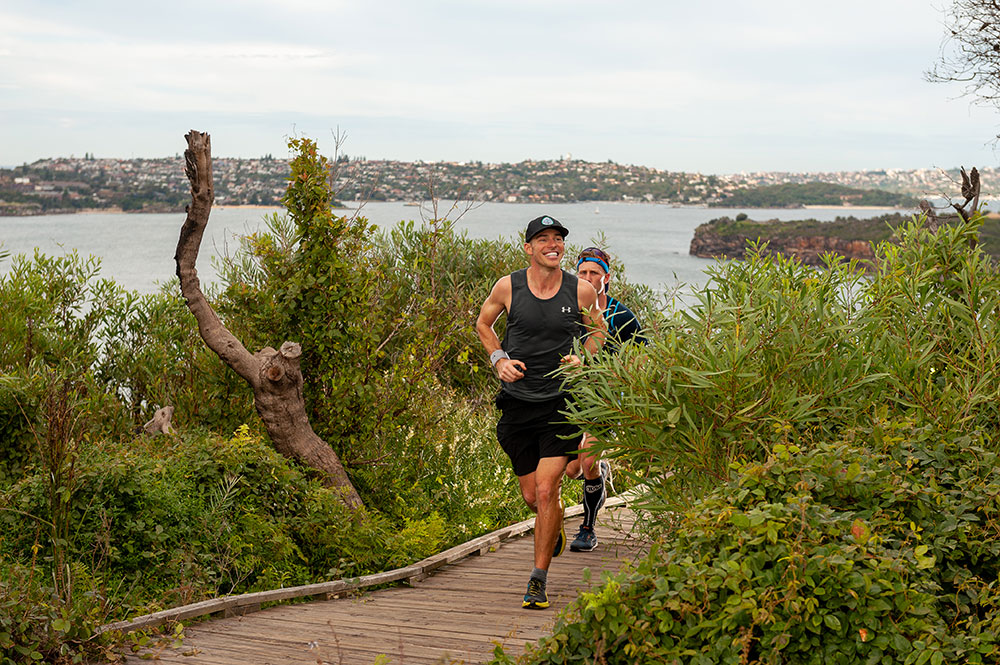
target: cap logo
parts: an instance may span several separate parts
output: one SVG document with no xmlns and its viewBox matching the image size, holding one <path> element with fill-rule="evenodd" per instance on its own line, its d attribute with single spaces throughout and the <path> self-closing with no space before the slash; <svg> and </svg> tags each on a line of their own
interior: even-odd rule
<svg viewBox="0 0 1000 665">
<path fill-rule="evenodd" d="M 554 224 L 554 220 L 549 217 L 544 217 L 541 221 L 542 226 L 543 225 L 550 225 Z"/>
</svg>

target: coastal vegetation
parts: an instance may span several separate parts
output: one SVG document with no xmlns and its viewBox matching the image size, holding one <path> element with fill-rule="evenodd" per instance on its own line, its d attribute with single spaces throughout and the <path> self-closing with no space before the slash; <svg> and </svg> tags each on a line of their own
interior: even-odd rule
<svg viewBox="0 0 1000 665">
<path fill-rule="evenodd" d="M 361 218 L 344 218 L 312 205 L 329 195 L 330 180 L 313 177 L 326 166 L 310 140 L 291 142 L 300 170 L 286 187 L 285 214 L 271 215 L 221 266 L 222 283 L 204 294 L 223 322 L 248 348 L 301 343 L 303 392 L 311 425 L 341 458 L 365 507 L 353 507 L 315 470 L 276 452 L 245 383 L 206 347 L 176 283 L 143 297 L 101 278 L 99 262 L 86 257 L 14 256 L 0 282 L 0 644 L 4 663 L 110 661 L 125 644 L 148 644 L 153 635 L 97 633 L 109 621 L 212 597 L 353 576 L 398 567 L 527 515 L 505 458 L 493 440 L 495 384 L 472 328 L 475 313 L 496 277 L 524 264 L 517 243 L 469 239 L 444 220 L 378 233 Z M 871 270 L 830 258 L 820 271 L 792 258 L 750 250 L 744 261 L 719 263 L 691 307 L 665 312 L 649 290 L 627 283 L 624 265 L 616 265 L 616 291 L 648 323 L 650 344 L 564 370 L 575 401 L 570 417 L 598 437 L 628 486 L 645 487 L 643 531 L 655 541 L 650 556 L 579 599 L 549 637 L 520 658 L 497 651 L 496 663 L 997 662 L 1000 621 L 997 443 L 1000 438 L 1000 272 L 982 248 L 983 218 L 928 228 L 924 220 L 901 220 L 892 237 L 876 243 Z M 141 424 L 165 403 L 175 407 L 174 434 L 144 435 Z M 162 639 L 183 637 L 179 625 Z"/>
<path fill-rule="evenodd" d="M 399 567 L 528 516 L 505 457 L 494 441 L 493 393 L 497 388 L 473 329 L 476 311 L 497 277 L 525 263 L 519 243 L 468 239 L 443 218 L 422 226 L 407 222 L 381 234 L 362 218 L 320 214 L 309 202 L 329 196 L 329 179 L 306 177 L 287 183 L 286 213 L 268 216 L 264 229 L 243 238 L 240 248 L 220 265 L 221 283 L 205 293 L 223 323 L 251 349 L 296 340 L 302 347 L 303 391 L 311 424 L 342 460 L 365 507 L 351 508 L 317 471 L 277 453 L 254 407 L 252 391 L 204 343 L 175 281 L 154 294 L 139 295 L 101 277 L 99 261 L 74 254 L 6 256 L 0 287 L 4 316 L 0 318 L 0 663 L 110 661 L 124 644 L 148 644 L 153 635 L 98 633 L 97 628 L 113 621 L 212 597 L 357 576 Z M 657 311 L 650 290 L 628 284 L 623 266 L 616 266 L 620 290 L 641 313 Z M 174 434 L 146 435 L 141 427 L 158 407 L 172 404 Z M 312 142 L 301 140 L 292 146 L 305 174 L 324 165 Z"/>
<path fill-rule="evenodd" d="M 749 252 L 745 260 L 718 264 L 694 307 L 675 316 L 641 353 L 627 351 L 579 370 L 573 384 L 575 420 L 600 437 L 609 453 L 647 485 L 651 518 L 642 528 L 658 537 L 649 557 L 578 600 L 549 637 L 518 659 L 497 650 L 496 663 L 990 663 L 998 661 L 1000 518 L 998 463 L 1000 371 L 1000 271 L 978 244 L 982 218 L 972 214 L 970 220 L 929 230 L 922 219 L 902 224 L 891 241 L 878 243 L 872 272 L 862 272 L 856 262 L 829 261 L 820 271 L 787 257 Z"/>
</svg>

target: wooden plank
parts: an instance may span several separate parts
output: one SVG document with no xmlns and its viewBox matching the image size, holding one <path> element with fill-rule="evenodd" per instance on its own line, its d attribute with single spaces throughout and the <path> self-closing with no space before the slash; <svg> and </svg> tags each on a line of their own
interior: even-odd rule
<svg viewBox="0 0 1000 665">
<path fill-rule="evenodd" d="M 209 624 L 200 630 L 199 634 L 209 631 L 224 634 L 279 634 L 287 636 L 299 635 L 320 625 L 334 632 L 362 630 L 362 634 L 399 631 L 403 634 L 438 636 L 449 639 L 483 638 L 487 641 L 496 634 L 495 627 L 482 619 L 492 614 L 463 615 L 453 612 L 443 612 L 438 608 L 424 611 L 408 609 L 405 613 L 398 612 L 391 616 L 381 614 L 328 615 L 323 623 L 303 622 L 300 618 L 292 616 L 281 617 L 258 615 L 253 623 L 253 629 L 235 632 L 231 627 L 216 627 Z M 518 608 L 523 615 L 526 610 Z"/>
<path fill-rule="evenodd" d="M 477 645 L 488 644 L 493 636 L 489 634 L 461 634 L 456 632 L 430 627 L 389 625 L 378 627 L 361 624 L 355 624 L 318 630 L 313 626 L 311 630 L 304 630 L 293 624 L 283 624 L 279 627 L 289 639 L 300 638 L 299 643 L 265 641 L 261 635 L 237 635 L 220 632 L 210 633 L 213 644 L 228 640 L 257 644 L 269 644 L 270 648 L 286 650 L 305 650 L 310 643 L 319 641 L 325 644 L 338 644 L 346 648 L 365 650 L 374 648 L 384 651 L 386 644 L 428 647 L 453 651 L 467 651 Z M 261 629 L 276 628 L 265 624 Z"/>
<path fill-rule="evenodd" d="M 380 639 L 374 639 L 370 636 L 352 640 L 350 635 L 340 633 L 325 635 L 316 635 L 314 639 L 303 642 L 288 640 L 242 638 L 223 635 L 213 636 L 211 647 L 189 657 L 187 663 L 214 663 L 216 658 L 242 657 L 242 664 L 268 662 L 300 662 L 314 665 L 318 662 L 373 662 L 380 654 L 408 662 L 423 660 L 430 662 L 439 662 L 444 657 L 467 654 L 474 655 L 482 650 L 474 648 L 468 649 L 466 644 L 452 646 L 428 644 L 414 644 L 394 635 L 387 635 Z M 467 644 L 476 647 L 474 643 Z"/>
</svg>

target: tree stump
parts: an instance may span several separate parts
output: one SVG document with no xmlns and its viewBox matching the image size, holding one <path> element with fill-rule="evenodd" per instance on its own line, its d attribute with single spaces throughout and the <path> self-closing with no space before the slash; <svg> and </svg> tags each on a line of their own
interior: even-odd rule
<svg viewBox="0 0 1000 665">
<path fill-rule="evenodd" d="M 196 319 L 201 337 L 213 352 L 249 384 L 253 392 L 255 406 L 276 448 L 281 454 L 299 461 L 321 472 L 327 485 L 338 488 L 345 503 L 359 510 L 363 504 L 335 451 L 314 432 L 308 419 L 303 394 L 303 380 L 299 363 L 301 349 L 299 344 L 285 341 L 278 350 L 267 347 L 253 354 L 225 327 L 203 295 L 195 266 L 200 246 L 214 199 L 210 143 L 210 135 L 192 130 L 186 136 L 188 148 L 185 152 L 185 172 L 191 185 L 192 200 L 182 227 L 175 255 L 176 269 L 183 297 Z"/>
<path fill-rule="evenodd" d="M 153 418 L 143 426 L 145 432 L 152 435 L 159 434 L 171 435 L 175 433 L 172 427 L 172 417 L 174 413 L 174 407 L 168 405 L 157 410 L 154 414 Z"/>
</svg>

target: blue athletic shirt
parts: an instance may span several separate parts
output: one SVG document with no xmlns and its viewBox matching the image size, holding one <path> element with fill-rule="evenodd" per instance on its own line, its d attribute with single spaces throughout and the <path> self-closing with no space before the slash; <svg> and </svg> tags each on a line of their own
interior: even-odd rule
<svg viewBox="0 0 1000 665">
<path fill-rule="evenodd" d="M 646 344 L 648 340 L 642 333 L 640 324 L 632 311 L 622 303 L 609 295 L 607 305 L 603 313 L 608 330 L 608 334 L 603 348 L 612 353 L 616 353 L 620 345 L 630 342 L 641 344 Z"/>
</svg>

